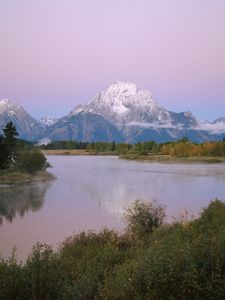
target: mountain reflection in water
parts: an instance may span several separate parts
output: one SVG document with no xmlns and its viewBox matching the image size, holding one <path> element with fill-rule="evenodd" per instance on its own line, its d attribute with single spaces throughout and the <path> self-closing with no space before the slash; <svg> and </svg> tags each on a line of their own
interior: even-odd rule
<svg viewBox="0 0 225 300">
<path fill-rule="evenodd" d="M 9 186 L 0 186 L 0 225 L 2 224 L 4 219 L 11 223 L 18 213 L 22 218 L 26 212 L 30 211 L 30 210 L 34 212 L 40 210 L 44 203 L 45 199 L 45 195 L 48 189 L 51 184 L 50 182 L 46 182 L 42 183 L 37 183 L 33 184 Z"/>
</svg>

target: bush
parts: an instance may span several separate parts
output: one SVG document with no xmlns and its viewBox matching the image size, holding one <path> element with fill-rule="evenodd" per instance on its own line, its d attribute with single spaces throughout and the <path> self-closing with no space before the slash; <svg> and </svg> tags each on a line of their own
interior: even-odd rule
<svg viewBox="0 0 225 300">
<path fill-rule="evenodd" d="M 83 299 L 87 300 L 106 299 L 110 300 L 143 299 L 161 300 L 174 299 L 207 299 L 211 300 L 218 299 L 225 299 L 225 204 L 218 200 L 214 200 L 203 211 L 198 219 L 187 222 L 178 222 L 164 225 L 157 229 L 163 221 L 164 211 L 163 207 L 155 207 L 150 203 L 142 203 L 138 200 L 128 210 L 130 224 L 140 224 L 144 229 L 148 228 L 147 233 L 151 232 L 151 239 L 146 241 L 145 248 L 138 238 L 129 240 L 129 235 L 121 234 L 106 229 L 98 233 L 90 232 L 83 232 L 70 237 L 65 240 L 57 251 L 46 245 L 37 244 L 33 249 L 28 259 L 24 264 L 17 264 L 13 256 L 8 260 L 0 259 L 0 300 L 28 300 L 32 299 L 39 300 L 64 300 L 68 299 L 75 300 Z M 154 220 L 143 225 L 140 221 L 142 212 L 144 218 Z M 138 216 L 137 220 L 131 217 Z M 140 234 L 141 242 L 143 237 Z"/>
<path fill-rule="evenodd" d="M 45 156 L 38 150 L 32 150 L 28 151 L 22 151 L 19 155 L 17 162 L 17 169 L 24 172 L 32 174 L 36 173 L 38 171 L 46 170 L 50 165 L 48 164 Z"/>
<path fill-rule="evenodd" d="M 154 206 L 153 203 L 149 202 L 142 202 L 139 200 L 137 200 L 126 210 L 125 215 L 125 220 L 127 221 L 128 225 L 127 230 L 134 236 L 138 238 L 144 239 L 163 223 L 165 216 L 165 208 L 162 206 Z"/>
</svg>

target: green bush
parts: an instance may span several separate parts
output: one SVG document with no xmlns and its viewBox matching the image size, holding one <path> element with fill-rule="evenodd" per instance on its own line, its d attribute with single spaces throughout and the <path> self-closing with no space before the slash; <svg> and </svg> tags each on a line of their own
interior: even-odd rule
<svg viewBox="0 0 225 300">
<path fill-rule="evenodd" d="M 60 256 L 63 268 L 65 270 L 70 282 L 70 289 L 68 289 L 68 299 L 99 299 L 100 292 L 103 285 L 105 276 L 113 270 L 114 266 L 124 261 L 125 257 L 125 252 L 120 247 L 120 238 L 118 234 L 112 231 L 106 229 L 98 233 L 91 232 L 83 232 L 67 239 L 62 245 L 60 251 Z"/>
<path fill-rule="evenodd" d="M 172 224 L 162 224 L 163 219 L 162 208 L 150 206 L 139 201 L 130 209 L 129 216 L 136 216 L 141 217 L 142 210 L 152 217 L 152 212 L 158 209 L 160 213 L 153 223 L 144 222 L 144 230 L 146 223 L 148 228 L 144 232 L 144 236 L 149 235 L 151 239 L 146 239 L 145 246 L 139 241 L 143 241 L 142 231 L 137 230 L 142 235 L 136 235 L 136 239 L 131 239 L 129 234 L 121 234 L 105 229 L 98 233 L 92 232 L 83 232 L 70 237 L 63 242 L 58 250 L 54 251 L 49 246 L 37 244 L 26 262 L 22 265 L 17 263 L 13 255 L 9 260 L 0 259 L 0 299 L 6 300 L 56 300 L 77 300 L 81 299 L 88 300 L 106 299 L 117 300 L 174 299 L 200 299 L 219 300 L 225 299 L 225 203 L 215 200 L 210 203 L 208 207 L 204 209 L 199 218 L 188 222 L 176 222 Z"/>
<path fill-rule="evenodd" d="M 23 151 L 19 154 L 17 162 L 17 169 L 23 172 L 29 173 L 32 174 L 36 173 L 38 171 L 46 170 L 46 168 L 50 166 L 47 162 L 46 158 L 42 153 L 42 152 L 36 149 L 34 150 Z"/>
<path fill-rule="evenodd" d="M 126 219 L 128 225 L 127 228 L 128 232 L 129 232 L 134 236 L 140 239 L 144 238 L 148 236 L 153 232 L 153 230 L 157 228 L 162 225 L 163 222 L 165 217 L 165 208 L 162 206 L 154 206 L 153 203 L 149 202 L 141 202 L 140 200 L 136 200 L 130 207 L 128 207 L 125 213 L 125 221 Z"/>
<path fill-rule="evenodd" d="M 3 300 L 16 300 L 23 299 L 22 297 L 23 291 L 24 281 L 22 265 L 17 263 L 15 257 L 15 249 L 14 249 L 11 256 L 8 260 L 4 260 L 0 257 L 0 299 Z"/>
</svg>

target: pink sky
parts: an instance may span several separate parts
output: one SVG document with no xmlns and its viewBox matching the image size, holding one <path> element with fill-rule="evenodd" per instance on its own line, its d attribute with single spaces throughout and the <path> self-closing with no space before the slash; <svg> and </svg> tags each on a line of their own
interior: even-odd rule
<svg viewBox="0 0 225 300">
<path fill-rule="evenodd" d="M 106 89 L 114 80 L 135 82 L 139 87 L 150 90 L 157 101 L 167 109 L 175 111 L 191 110 L 200 119 L 207 119 L 211 120 L 225 114 L 225 0 L 85 0 L 0 0 L 0 99 L 8 98 L 23 105 L 30 114 L 38 118 L 44 115 L 61 116 L 66 115 L 76 104 L 88 102 L 97 92 Z"/>
</svg>

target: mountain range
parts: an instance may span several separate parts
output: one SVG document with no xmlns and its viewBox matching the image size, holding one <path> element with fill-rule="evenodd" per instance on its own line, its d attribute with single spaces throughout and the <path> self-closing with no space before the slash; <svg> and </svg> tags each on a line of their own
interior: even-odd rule
<svg viewBox="0 0 225 300">
<path fill-rule="evenodd" d="M 105 141 L 128 142 L 132 143 L 150 140 L 154 140 L 157 142 L 165 142 L 187 137 L 194 142 L 201 142 L 209 140 L 218 140 L 225 137 L 225 118 L 221 117 L 211 123 L 207 121 L 203 122 L 196 119 L 192 113 L 188 111 L 178 113 L 169 111 L 164 108 L 154 99 L 149 91 L 140 89 L 133 83 L 117 82 L 111 84 L 107 90 L 99 93 L 87 104 L 77 106 L 65 116 L 61 118 L 44 117 L 39 120 L 35 119 L 26 112 L 23 107 L 6 99 L 0 101 L 0 129 L 4 128 L 5 124 L 10 120 L 14 123 L 21 138 L 35 142 L 42 141 L 60 140 L 97 141 Z"/>
</svg>

